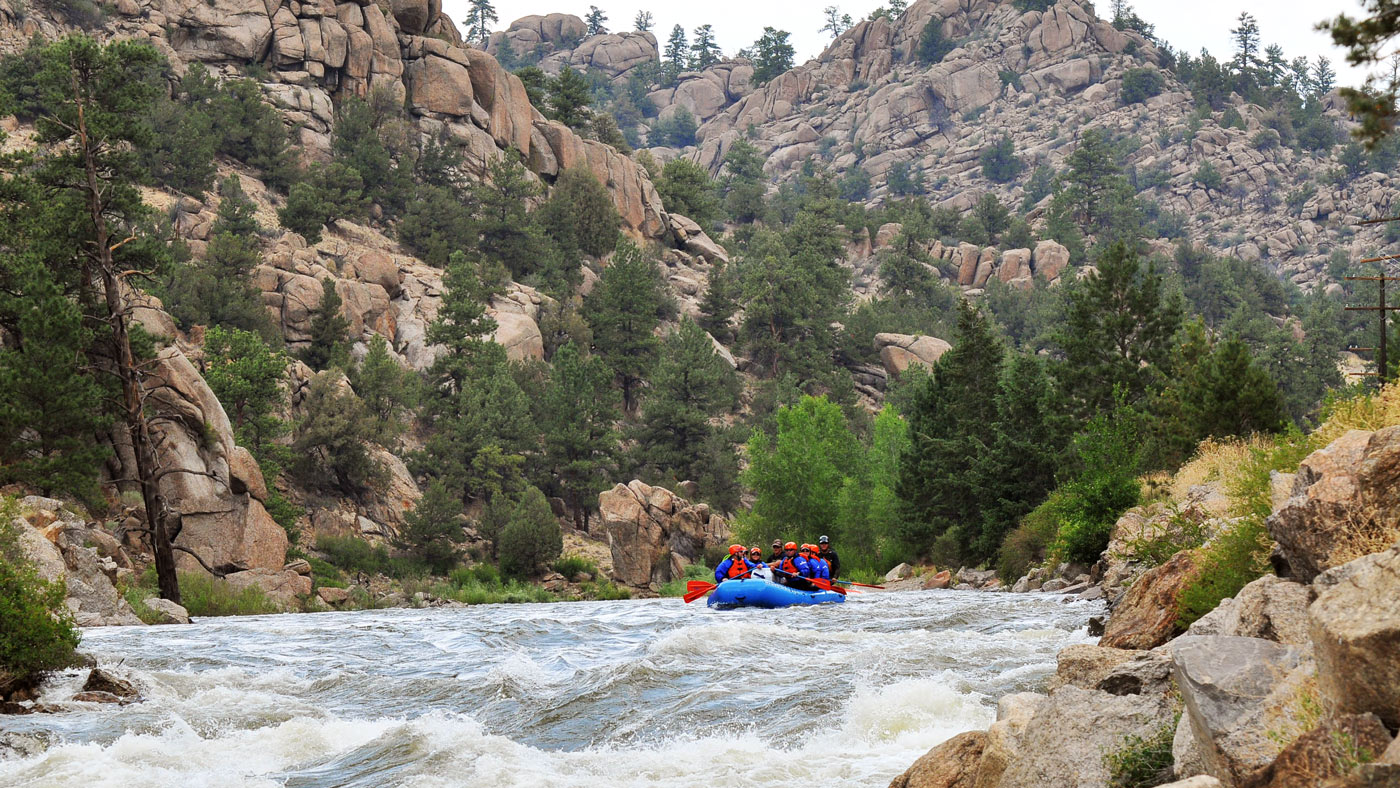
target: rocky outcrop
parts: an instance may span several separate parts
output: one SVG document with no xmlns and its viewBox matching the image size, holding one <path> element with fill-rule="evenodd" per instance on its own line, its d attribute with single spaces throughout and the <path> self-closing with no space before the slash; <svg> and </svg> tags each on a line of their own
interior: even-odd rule
<svg viewBox="0 0 1400 788">
<path fill-rule="evenodd" d="M 1248 584 L 1232 599 L 1223 600 L 1215 609 L 1189 626 L 1187 634 L 1196 636 L 1217 635 L 1260 638 L 1288 645 L 1310 646 L 1307 613 L 1310 600 L 1308 587 L 1273 575 L 1267 575 Z"/>
<path fill-rule="evenodd" d="M 1175 666 L 1175 677 L 1194 736 L 1200 747 L 1207 772 L 1232 786 L 1271 763 L 1283 748 L 1276 731 L 1299 692 L 1304 690 L 1312 666 L 1304 663 L 1301 649 L 1256 638 L 1187 636 L 1174 641 L 1170 649 Z"/>
<path fill-rule="evenodd" d="M 1019 742 L 1020 753 L 1006 768 L 998 785 L 1002 788 L 1099 788 L 1108 783 L 1108 771 L 1103 754 L 1120 748 L 1126 735 L 1148 737 L 1173 719 L 1172 703 L 1162 696 L 1122 696 L 1071 686 L 1065 686 L 1053 691 L 1027 724 Z"/>
<path fill-rule="evenodd" d="M 902 372 L 912 364 L 919 364 L 930 369 L 952 346 L 944 340 L 934 337 L 887 333 L 877 333 L 874 338 L 875 349 L 879 352 L 881 362 L 889 375 L 896 375 Z"/>
<path fill-rule="evenodd" d="M 40 578 L 50 582 L 64 582 L 67 594 L 65 604 L 78 626 L 113 626 L 142 624 L 129 605 L 116 591 L 115 580 L 132 575 L 132 562 L 115 538 L 95 525 L 87 524 L 60 501 L 32 496 L 20 501 L 21 516 L 13 521 L 21 555 L 33 564 Z"/>
<path fill-rule="evenodd" d="M 1197 560 L 1191 552 L 1180 552 L 1165 563 L 1143 574 L 1114 607 L 1107 623 L 1100 645 L 1117 648 L 1150 649 L 1164 644 L 1179 631 L 1177 605 L 1181 592 L 1195 575 Z"/>
<path fill-rule="evenodd" d="M 299 573 L 293 569 L 272 570 L 260 568 L 229 574 L 221 581 L 236 593 L 248 588 L 256 588 L 271 602 L 283 610 L 298 610 L 300 600 L 312 594 L 312 581 L 310 577 Z"/>
<path fill-rule="evenodd" d="M 1048 681 L 1047 689 L 1054 690 L 1064 686 L 1075 686 L 1085 689 L 1093 689 L 1117 667 L 1144 652 L 1085 644 L 1076 644 L 1061 650 L 1057 657 L 1057 669 L 1055 675 Z"/>
<path fill-rule="evenodd" d="M 1022 751 L 1022 741 L 1026 728 L 1045 701 L 1045 696 L 1035 693 L 1018 693 L 1002 697 L 998 702 L 996 720 L 987 731 L 981 761 L 978 766 L 973 788 L 998 788 L 1008 766 L 1019 757 Z"/>
<path fill-rule="evenodd" d="M 1306 458 L 1299 467 L 1289 500 L 1268 519 L 1269 531 L 1280 547 L 1280 572 L 1300 582 L 1311 582 L 1319 573 L 1385 547 L 1400 539 L 1400 427 L 1389 427 L 1375 432 L 1351 431 Z"/>
<path fill-rule="evenodd" d="M 1400 544 L 1387 551 L 1362 558 L 1335 571 L 1340 578 L 1320 592 L 1308 611 L 1310 630 L 1318 665 L 1318 683 L 1324 703 L 1332 711 L 1343 714 L 1375 713 L 1392 729 L 1400 728 L 1400 611 L 1396 608 L 1400 595 Z"/>
<path fill-rule="evenodd" d="M 728 534 L 728 526 L 723 517 L 711 511 L 707 504 L 693 504 L 668 490 L 634 480 L 626 485 L 619 484 L 599 496 L 599 508 L 609 543 L 617 581 L 636 588 L 655 592 L 663 584 L 683 575 L 684 566 L 699 559 L 706 545 L 718 544 Z"/>
<path fill-rule="evenodd" d="M 978 767 L 983 755 L 987 735 L 979 730 L 960 734 L 939 745 L 919 759 L 907 770 L 890 783 L 889 788 L 974 788 Z"/>
<path fill-rule="evenodd" d="M 1365 714 L 1324 719 L 1318 727 L 1302 735 L 1287 745 L 1272 763 L 1250 776 L 1244 784 L 1251 788 L 1297 788 L 1301 786 L 1330 785 L 1326 780 L 1342 777 L 1354 767 L 1355 761 L 1368 759 L 1365 753 L 1372 757 L 1390 744 L 1392 737 L 1375 715 Z"/>
</svg>

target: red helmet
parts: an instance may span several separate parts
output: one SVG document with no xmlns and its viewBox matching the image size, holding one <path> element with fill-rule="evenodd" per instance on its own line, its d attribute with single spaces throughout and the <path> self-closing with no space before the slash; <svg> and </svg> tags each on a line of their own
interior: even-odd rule
<svg viewBox="0 0 1400 788">
<path fill-rule="evenodd" d="M 795 542 L 787 542 L 784 546 L 784 550 L 796 550 L 798 546 Z"/>
<path fill-rule="evenodd" d="M 749 554 L 754 554 L 756 553 L 762 555 L 762 547 L 754 546 L 749 549 Z"/>
<path fill-rule="evenodd" d="M 744 552 L 744 546 L 737 544 L 732 544 L 728 549 L 729 555 L 733 555 L 740 554 Z"/>
<path fill-rule="evenodd" d="M 800 551 L 805 552 L 811 552 L 812 546 L 808 544 L 803 544 L 800 549 Z"/>
</svg>

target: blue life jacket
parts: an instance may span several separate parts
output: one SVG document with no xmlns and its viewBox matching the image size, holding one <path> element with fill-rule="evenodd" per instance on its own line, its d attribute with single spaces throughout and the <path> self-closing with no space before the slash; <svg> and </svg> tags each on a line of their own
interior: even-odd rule
<svg viewBox="0 0 1400 788">
<path fill-rule="evenodd" d="M 830 569 L 827 561 L 818 557 L 814 557 L 809 563 L 813 567 L 813 572 L 812 576 L 817 578 L 830 580 Z"/>
</svg>

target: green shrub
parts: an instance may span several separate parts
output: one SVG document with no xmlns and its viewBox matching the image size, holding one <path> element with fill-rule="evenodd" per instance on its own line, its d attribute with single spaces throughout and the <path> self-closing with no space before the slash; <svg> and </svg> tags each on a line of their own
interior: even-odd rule
<svg viewBox="0 0 1400 788">
<path fill-rule="evenodd" d="M 449 577 L 452 583 L 461 587 L 465 587 L 474 583 L 489 586 L 501 584 L 501 573 L 495 565 L 481 563 L 472 566 L 454 570 Z"/>
<path fill-rule="evenodd" d="M 617 585 L 609 581 L 599 581 L 587 585 L 584 591 L 586 598 L 602 601 L 609 601 L 631 599 L 631 591 L 626 588 Z"/>
<path fill-rule="evenodd" d="M 1164 725 L 1147 737 L 1132 735 L 1126 736 L 1121 747 L 1104 755 L 1104 762 L 1110 773 L 1109 788 L 1151 788 L 1174 781 L 1172 746 L 1174 736 L 1180 714 L 1172 722 Z"/>
<path fill-rule="evenodd" d="M 573 555 L 567 555 L 556 561 L 553 566 L 554 571 L 564 576 L 572 582 L 581 574 L 586 573 L 597 578 L 599 572 L 595 562 L 581 556 Z"/>
<path fill-rule="evenodd" d="M 940 62 L 956 48 L 957 44 L 944 36 L 943 31 L 943 19 L 936 16 L 931 18 L 922 31 L 918 52 L 918 59 L 922 62 L 928 64 L 935 64 Z"/>
<path fill-rule="evenodd" d="M 1124 71 L 1120 95 L 1122 102 L 1126 105 L 1143 102 L 1161 93 L 1165 86 L 1165 82 L 1160 72 L 1154 68 L 1135 68 Z"/>
<path fill-rule="evenodd" d="M 1177 620 L 1178 626 L 1185 628 L 1216 608 L 1222 600 L 1236 595 L 1244 586 L 1270 571 L 1269 557 L 1272 541 L 1261 517 L 1248 517 L 1239 521 L 1230 529 L 1222 533 L 1203 551 L 1193 578 L 1183 589 L 1178 601 Z"/>
<path fill-rule="evenodd" d="M 1072 563 L 1093 564 L 1099 560 L 1100 555 L 1107 546 L 1115 523 L 1111 521 L 1089 518 L 1080 513 L 1076 513 L 1061 523 L 1053 551 L 1056 556 Z"/>
<path fill-rule="evenodd" d="M 390 560 L 387 548 L 382 545 L 373 545 L 365 540 L 351 536 L 341 537 L 327 535 L 318 537 L 314 548 L 326 556 L 326 561 L 335 567 L 352 572 L 360 572 L 371 575 L 376 574 L 387 574 Z"/>
<path fill-rule="evenodd" d="M 81 636 L 64 604 L 65 588 L 64 583 L 49 583 L 40 578 L 32 564 L 22 556 L 9 515 L 12 503 L 0 508 L 0 695 L 8 688 L 33 684 L 49 672 L 70 665 Z"/>
<path fill-rule="evenodd" d="M 201 616 L 206 617 L 267 614 L 279 612 L 278 606 L 268 599 L 262 590 L 256 586 L 249 586 L 237 591 L 225 581 L 202 573 L 181 573 L 179 579 L 182 604 L 192 617 Z"/>
<path fill-rule="evenodd" d="M 1149 533 L 1145 533 L 1127 541 L 1127 551 L 1125 557 L 1153 568 L 1164 563 L 1178 552 L 1197 548 L 1204 544 L 1208 536 L 1204 521 L 1194 520 L 1175 511 L 1164 529 Z"/>
</svg>

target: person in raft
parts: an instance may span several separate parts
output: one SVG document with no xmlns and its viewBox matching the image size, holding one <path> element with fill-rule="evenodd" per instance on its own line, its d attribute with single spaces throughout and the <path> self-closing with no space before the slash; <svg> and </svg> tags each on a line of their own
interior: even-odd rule
<svg viewBox="0 0 1400 788">
<path fill-rule="evenodd" d="M 745 549 L 742 545 L 734 544 L 729 547 L 729 556 L 716 567 L 714 574 L 716 585 L 726 580 L 745 576 L 758 565 L 749 561 L 745 557 Z"/>
<path fill-rule="evenodd" d="M 772 544 L 771 551 L 766 562 L 773 565 L 782 560 L 784 556 L 783 542 L 779 539 L 775 539 Z"/>
<path fill-rule="evenodd" d="M 835 550 L 831 548 L 829 536 L 821 535 L 818 541 L 818 556 L 829 564 L 829 579 L 833 580 L 839 578 L 840 574 L 840 560 Z"/>
<path fill-rule="evenodd" d="M 792 588 L 810 591 L 816 588 L 806 579 L 812 576 L 812 569 L 807 559 L 811 552 L 808 546 L 804 545 L 799 553 L 797 543 L 789 542 L 784 545 L 784 556 L 774 566 L 778 573 L 777 581 Z"/>
<path fill-rule="evenodd" d="M 816 545 L 807 545 L 809 552 L 809 558 L 808 562 L 812 572 L 811 576 L 819 579 L 830 580 L 830 566 L 820 555 Z"/>
</svg>

